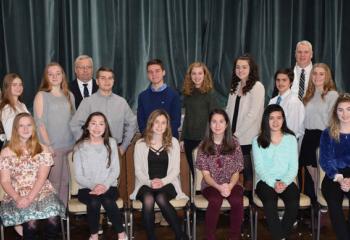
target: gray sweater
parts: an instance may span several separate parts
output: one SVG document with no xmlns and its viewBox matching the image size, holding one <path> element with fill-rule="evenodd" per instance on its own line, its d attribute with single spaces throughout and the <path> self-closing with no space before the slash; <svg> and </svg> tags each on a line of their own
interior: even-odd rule
<svg viewBox="0 0 350 240">
<path fill-rule="evenodd" d="M 104 144 L 91 144 L 87 141 L 83 142 L 74 148 L 73 160 L 74 162 L 76 180 L 81 188 L 87 188 L 92 189 L 98 184 L 102 184 L 108 188 L 112 186 L 117 186 L 117 179 L 120 173 L 119 160 L 116 141 L 112 138 L 110 138 L 111 154 L 111 163 L 108 169 L 107 167 L 108 159 L 108 155 L 107 150 Z"/>
<path fill-rule="evenodd" d="M 82 129 L 81 128 L 84 124 L 87 118 L 91 113 L 96 112 L 102 112 L 106 117 L 108 121 L 112 136 L 123 149 L 126 150 L 132 139 L 136 131 L 137 127 L 137 120 L 135 114 L 133 113 L 125 99 L 113 93 L 109 96 L 105 96 L 101 95 L 100 91 L 98 91 L 90 96 L 90 97 L 83 99 L 71 121 L 70 126 L 75 138 L 79 139 L 82 133 Z"/>
</svg>

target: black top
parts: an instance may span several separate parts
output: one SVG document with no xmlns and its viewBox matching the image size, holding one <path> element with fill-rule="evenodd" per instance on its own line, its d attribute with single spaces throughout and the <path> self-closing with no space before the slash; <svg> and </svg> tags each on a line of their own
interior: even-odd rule
<svg viewBox="0 0 350 240">
<path fill-rule="evenodd" d="M 239 96 L 237 96 L 236 99 L 234 111 L 232 121 L 232 133 L 234 134 L 236 130 L 237 122 L 238 115 L 240 102 L 241 97 Z"/>
<path fill-rule="evenodd" d="M 151 179 L 158 178 L 162 178 L 166 177 L 168 168 L 168 154 L 162 145 L 162 147 L 161 148 L 157 150 L 153 148 L 150 148 L 148 155 L 148 170 L 149 178 Z"/>
</svg>

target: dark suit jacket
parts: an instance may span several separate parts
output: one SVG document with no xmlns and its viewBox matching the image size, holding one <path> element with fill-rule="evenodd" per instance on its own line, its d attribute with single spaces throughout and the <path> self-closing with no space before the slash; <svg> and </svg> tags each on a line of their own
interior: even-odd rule
<svg viewBox="0 0 350 240">
<path fill-rule="evenodd" d="M 70 83 L 69 88 L 70 86 L 70 90 L 73 94 L 75 99 L 75 106 L 77 110 L 83 98 L 83 96 L 81 94 L 77 80 L 76 78 L 75 80 Z M 98 89 L 98 87 L 94 78 L 93 81 L 92 94 L 96 92 Z"/>
</svg>

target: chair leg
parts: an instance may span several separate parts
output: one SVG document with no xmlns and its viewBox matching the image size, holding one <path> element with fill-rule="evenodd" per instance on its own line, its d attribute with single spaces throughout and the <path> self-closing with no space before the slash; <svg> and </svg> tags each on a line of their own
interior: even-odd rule
<svg viewBox="0 0 350 240">
<path fill-rule="evenodd" d="M 193 221 L 192 232 L 193 240 L 196 240 L 196 209 L 194 209 L 193 212 Z"/>
<path fill-rule="evenodd" d="M 133 213 L 131 208 L 129 215 L 130 217 L 129 216 L 130 222 L 130 240 L 132 240 L 134 236 L 133 235 Z"/>
<path fill-rule="evenodd" d="M 64 226 L 64 222 L 63 218 L 60 218 L 61 227 L 62 237 L 63 240 L 66 240 L 66 238 Z"/>
<path fill-rule="evenodd" d="M 254 230 L 255 228 L 254 233 L 254 239 L 257 240 L 257 235 L 258 221 L 258 209 L 255 209 L 254 218 L 254 223 L 255 221 L 254 226 Z"/>
<path fill-rule="evenodd" d="M 4 226 L 1 224 L 0 223 L 1 227 L 1 234 L 0 232 L 1 236 L 1 240 L 4 240 Z"/>
<path fill-rule="evenodd" d="M 70 218 L 68 213 L 67 216 L 66 222 L 67 236 L 67 240 L 70 240 Z"/>
<path fill-rule="evenodd" d="M 310 209 L 311 213 L 311 227 L 312 235 L 312 239 L 315 239 L 315 222 L 314 209 L 312 205 L 311 207 L 311 211 Z"/>
<path fill-rule="evenodd" d="M 124 207 L 123 209 L 124 213 L 124 217 L 125 231 L 126 235 L 129 236 L 129 232 L 128 219 L 128 212 L 126 208 Z"/>
<path fill-rule="evenodd" d="M 187 206 L 186 211 L 186 217 L 187 221 L 186 225 L 187 223 L 186 227 L 187 226 L 186 232 L 189 239 L 191 238 L 190 223 L 190 210 Z"/>
<path fill-rule="evenodd" d="M 317 227 L 317 234 L 316 239 L 319 240 L 320 236 L 320 225 L 322 213 L 321 215 L 321 210 L 319 207 L 318 212 Z"/>
<path fill-rule="evenodd" d="M 251 239 L 253 240 L 255 239 L 254 232 L 254 228 L 253 215 L 253 211 L 251 207 L 249 208 L 250 214 L 250 226 L 251 224 L 250 228 L 251 234 Z"/>
</svg>

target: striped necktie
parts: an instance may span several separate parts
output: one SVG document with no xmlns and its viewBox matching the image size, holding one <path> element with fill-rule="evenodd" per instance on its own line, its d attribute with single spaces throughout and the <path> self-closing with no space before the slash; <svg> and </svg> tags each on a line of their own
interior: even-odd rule
<svg viewBox="0 0 350 240">
<path fill-rule="evenodd" d="M 276 104 L 280 105 L 282 98 L 281 96 L 278 96 L 276 103 Z"/>
<path fill-rule="evenodd" d="M 303 68 L 300 75 L 299 88 L 298 96 L 301 101 L 304 95 L 305 83 L 305 71 Z"/>
</svg>

